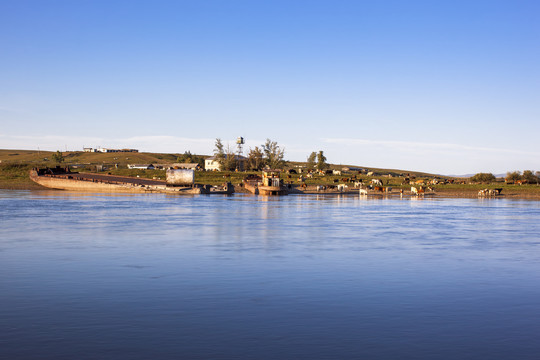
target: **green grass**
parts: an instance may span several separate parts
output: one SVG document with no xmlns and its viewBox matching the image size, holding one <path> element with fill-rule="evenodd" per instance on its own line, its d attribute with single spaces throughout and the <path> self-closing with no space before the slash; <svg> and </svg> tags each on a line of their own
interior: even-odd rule
<svg viewBox="0 0 540 360">
<path fill-rule="evenodd" d="M 29 178 L 29 174 L 30 170 L 34 167 L 32 164 L 0 164 L 0 188 L 9 189 L 43 189 L 43 187 L 39 185 L 34 182 Z"/>
<path fill-rule="evenodd" d="M 78 164 L 80 166 L 73 171 L 86 172 L 96 172 L 96 165 L 104 165 L 107 169 L 101 173 L 110 173 L 114 175 L 148 178 L 158 178 L 165 181 L 165 170 L 144 170 L 128 169 L 127 164 L 139 163 L 144 164 L 169 164 L 175 162 L 179 154 L 145 153 L 86 153 L 78 150 L 77 152 L 63 152 L 65 161 L 61 166 Z M 26 189 L 43 188 L 30 180 L 28 174 L 31 167 L 53 167 L 57 165 L 52 159 L 53 152 L 47 151 L 25 150 L 0 150 L 0 188 L 17 189 Z M 540 196 L 540 185 L 508 185 L 503 182 L 494 182 L 489 184 L 463 184 L 431 185 L 436 191 L 445 192 L 460 191 L 472 193 L 484 189 L 503 188 L 503 194 L 511 192 L 515 194 Z M 417 172 L 391 169 L 368 168 L 362 167 L 374 172 L 374 176 L 369 177 L 364 174 L 354 174 L 358 180 L 363 180 L 365 184 L 373 178 L 381 179 L 384 185 L 399 189 L 410 190 L 410 184 L 402 185 L 404 177 L 398 175 L 409 174 L 419 179 L 433 179 L 436 175 Z M 196 171 L 195 176 L 195 183 L 217 185 L 229 181 L 236 185 L 240 183 L 249 174 L 261 175 L 261 172 L 214 172 Z M 329 185 L 337 183 L 342 183 L 342 179 L 354 176 L 350 173 L 344 173 L 340 175 L 316 175 L 311 179 L 304 180 L 307 185 Z M 291 182 L 296 185 L 300 184 L 298 174 L 289 175 L 283 172 L 280 176 L 287 182 Z M 361 167 L 363 166 L 331 165 L 331 169 L 341 169 L 345 167 Z M 292 168 L 296 165 L 304 165 L 304 163 L 296 162 L 289 162 L 288 166 Z M 384 176 L 392 173 L 393 177 Z"/>
</svg>

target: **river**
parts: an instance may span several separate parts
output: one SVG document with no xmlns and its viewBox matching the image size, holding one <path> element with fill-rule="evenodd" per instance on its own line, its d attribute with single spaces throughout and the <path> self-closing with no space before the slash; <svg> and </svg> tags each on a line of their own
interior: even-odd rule
<svg viewBox="0 0 540 360">
<path fill-rule="evenodd" d="M 104 195 L 48 191 L 0 191 L 0 359 L 478 359 L 539 359 L 540 343 L 540 202 L 502 199 L 376 199 L 353 196 L 290 196 L 267 198 L 238 194 L 231 196 Z"/>
</svg>

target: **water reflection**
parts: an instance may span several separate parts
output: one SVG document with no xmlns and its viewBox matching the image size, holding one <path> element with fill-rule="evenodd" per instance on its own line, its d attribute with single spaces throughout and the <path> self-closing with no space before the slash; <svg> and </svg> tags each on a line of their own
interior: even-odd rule
<svg viewBox="0 0 540 360">
<path fill-rule="evenodd" d="M 262 197 L 237 195 L 230 197 L 178 197 L 159 194 L 117 196 L 58 192 L 0 192 L 0 323 L 5 331 L 0 334 L 0 355 L 4 358 L 146 359 L 151 358 L 276 359 L 396 358 L 405 359 L 507 358 L 534 359 L 540 351 L 536 338 L 540 330 L 539 250 L 540 208 L 537 202 L 501 200 L 407 198 L 315 195 L 311 196 Z"/>
</svg>

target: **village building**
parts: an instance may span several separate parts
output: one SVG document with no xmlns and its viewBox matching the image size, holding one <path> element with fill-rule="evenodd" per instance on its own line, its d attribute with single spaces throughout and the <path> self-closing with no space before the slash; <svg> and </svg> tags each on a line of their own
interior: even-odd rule
<svg viewBox="0 0 540 360">
<path fill-rule="evenodd" d="M 170 168 L 177 169 L 184 169 L 197 170 L 201 170 L 201 168 L 198 163 L 174 163 L 168 166 L 172 167 Z"/>
<path fill-rule="evenodd" d="M 83 151 L 86 152 L 96 152 L 107 153 L 126 152 L 139 152 L 139 150 L 137 149 L 117 149 L 101 148 L 97 148 L 83 147 Z"/>
<path fill-rule="evenodd" d="M 222 171 L 221 165 L 220 165 L 215 156 L 214 156 L 207 158 L 205 161 L 205 170 L 208 171 Z M 244 171 L 247 159 L 247 158 L 241 155 L 234 155 L 238 165 L 237 166 L 238 171 Z M 229 155 L 225 155 L 226 157 Z"/>
<path fill-rule="evenodd" d="M 150 170 L 154 170 L 155 168 L 156 167 L 152 164 L 129 164 L 126 166 L 130 169 L 139 169 Z"/>
</svg>

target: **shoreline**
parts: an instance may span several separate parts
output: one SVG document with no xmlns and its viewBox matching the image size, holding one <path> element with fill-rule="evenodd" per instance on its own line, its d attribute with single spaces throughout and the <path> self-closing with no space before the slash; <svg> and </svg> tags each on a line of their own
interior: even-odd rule
<svg viewBox="0 0 540 360">
<path fill-rule="evenodd" d="M 368 193 L 367 198 L 394 198 L 398 197 L 409 198 L 422 198 L 426 199 L 433 198 L 467 198 L 471 199 L 475 198 L 482 199 L 516 199 L 540 201 L 540 192 L 534 191 L 526 191 L 529 189 L 521 189 L 521 191 L 514 191 L 506 189 L 501 195 L 488 197 L 478 197 L 478 189 L 451 189 L 439 188 L 432 193 L 428 193 L 419 196 L 413 195 L 408 191 L 404 191 L 402 197 L 397 189 L 391 192 L 383 193 L 373 191 Z M 290 190 L 289 195 L 305 195 L 309 196 L 314 195 L 333 196 L 346 195 L 344 196 L 359 195 L 359 189 L 352 189 L 342 192 L 330 190 L 316 192 L 316 186 L 309 186 L 304 191 L 295 186 Z M 0 183 L 0 190 L 27 191 L 48 191 L 71 192 L 68 190 L 57 190 L 45 187 L 31 181 L 29 182 L 20 182 Z M 251 194 L 248 190 L 241 186 L 235 185 L 235 192 L 243 194 Z M 92 191 L 86 191 L 91 193 Z"/>
</svg>

